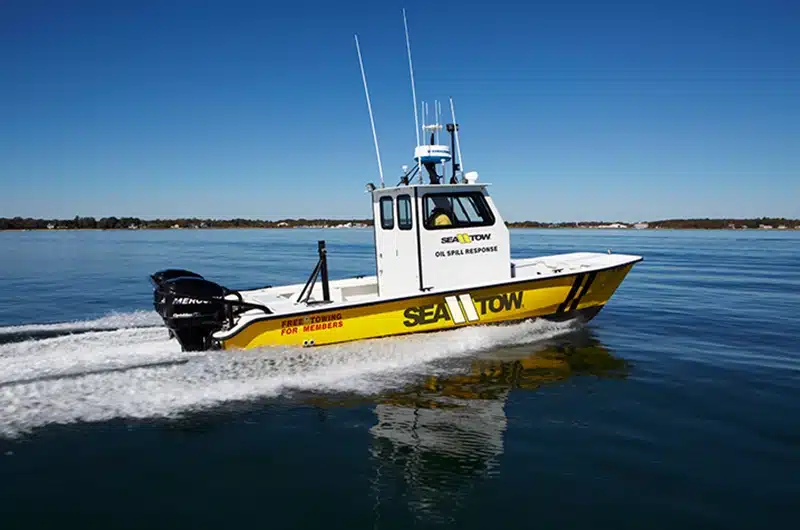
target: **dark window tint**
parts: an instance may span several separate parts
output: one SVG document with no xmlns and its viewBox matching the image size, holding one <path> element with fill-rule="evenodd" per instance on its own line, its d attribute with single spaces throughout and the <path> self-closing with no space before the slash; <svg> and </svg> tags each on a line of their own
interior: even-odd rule
<svg viewBox="0 0 800 530">
<path fill-rule="evenodd" d="M 495 220 L 484 196 L 479 192 L 461 192 L 457 193 L 429 194 L 424 196 L 424 224 L 427 229 L 436 229 L 459 228 L 493 225 Z"/>
<path fill-rule="evenodd" d="M 384 197 L 380 199 L 381 228 L 386 229 L 393 229 L 394 225 L 393 204 L 393 199 L 390 197 Z"/>
<path fill-rule="evenodd" d="M 409 195 L 400 195 L 397 199 L 397 209 L 398 227 L 402 230 L 410 230 L 412 226 L 411 200 Z"/>
</svg>

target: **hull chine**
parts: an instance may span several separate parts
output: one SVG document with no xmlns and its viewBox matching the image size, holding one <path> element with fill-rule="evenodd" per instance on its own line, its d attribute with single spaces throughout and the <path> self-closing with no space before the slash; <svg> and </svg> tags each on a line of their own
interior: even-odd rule
<svg viewBox="0 0 800 530">
<path fill-rule="evenodd" d="M 596 317 L 599 312 L 603 309 L 604 305 L 596 305 L 598 306 L 589 307 L 566 313 L 557 313 L 549 315 L 544 315 L 542 318 L 549 321 L 558 322 L 564 322 L 574 320 L 584 324 L 587 323 Z"/>
</svg>

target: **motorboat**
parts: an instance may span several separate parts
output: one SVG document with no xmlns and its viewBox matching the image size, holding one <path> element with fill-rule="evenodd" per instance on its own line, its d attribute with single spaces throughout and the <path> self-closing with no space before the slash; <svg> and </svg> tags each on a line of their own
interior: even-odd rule
<svg viewBox="0 0 800 530">
<path fill-rule="evenodd" d="M 476 171 L 463 172 L 459 132 L 452 97 L 450 103 L 452 122 L 441 125 L 441 105 L 435 101 L 433 113 L 425 103 L 421 104 L 422 127 L 419 123 L 407 26 L 406 32 L 417 138 L 413 167 L 405 168 L 396 185 L 385 184 L 361 52 L 357 37 L 356 43 L 381 179 L 380 185 L 366 184 L 373 218 L 375 275 L 329 280 L 326 241 L 318 241 L 318 260 L 305 283 L 241 290 L 226 288 L 195 272 L 177 268 L 162 270 L 150 276 L 154 287 L 154 307 L 184 351 L 243 349 L 274 345 L 314 346 L 422 332 L 441 331 L 467 326 L 508 323 L 537 318 L 589 321 L 604 307 L 641 256 L 603 252 L 578 252 L 512 259 L 509 231 L 502 215 Z M 449 143 L 439 141 L 444 130 L 449 134 Z"/>
</svg>

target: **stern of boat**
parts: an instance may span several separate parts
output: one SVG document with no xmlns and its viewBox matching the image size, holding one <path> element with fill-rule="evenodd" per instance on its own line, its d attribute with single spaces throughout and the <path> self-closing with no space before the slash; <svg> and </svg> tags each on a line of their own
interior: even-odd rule
<svg viewBox="0 0 800 530">
<path fill-rule="evenodd" d="M 154 287 L 153 298 L 154 309 L 161 317 L 170 333 L 170 337 L 176 338 L 180 344 L 183 351 L 201 351 L 219 349 L 221 345 L 214 337 L 214 333 L 231 328 L 245 311 L 255 310 L 261 314 L 271 314 L 272 310 L 267 306 L 245 300 L 239 291 L 232 290 L 206 279 L 196 273 L 181 269 L 166 269 L 151 275 L 150 279 Z"/>
<path fill-rule="evenodd" d="M 181 269 L 166 269 L 149 276 L 154 288 L 154 308 L 170 332 L 170 336 L 177 339 L 183 351 L 201 351 L 215 348 L 212 333 L 223 328 L 228 318 L 225 301 L 226 289 L 218 284 L 205 279 L 199 274 Z"/>
</svg>

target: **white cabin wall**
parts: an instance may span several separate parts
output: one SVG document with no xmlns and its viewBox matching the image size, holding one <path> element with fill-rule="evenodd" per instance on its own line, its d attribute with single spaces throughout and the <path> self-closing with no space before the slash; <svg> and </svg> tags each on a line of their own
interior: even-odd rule
<svg viewBox="0 0 800 530">
<path fill-rule="evenodd" d="M 463 288 L 489 283 L 508 281 L 511 277 L 510 247 L 509 232 L 501 214 L 482 186 L 459 186 L 458 191 L 481 191 L 494 217 L 494 225 L 463 228 L 452 228 L 431 230 L 421 227 L 422 273 L 424 287 L 439 290 L 445 290 Z M 423 194 L 434 192 L 434 188 L 419 188 L 418 206 L 423 213 Z"/>
<path fill-rule="evenodd" d="M 417 220 L 416 203 L 414 196 L 414 187 L 409 187 L 375 190 L 373 194 L 373 207 L 376 253 L 377 273 L 379 292 L 381 297 L 409 295 L 418 292 L 420 288 L 416 218 Z M 405 230 L 400 228 L 398 213 L 398 197 L 408 195 L 410 199 L 412 224 L 410 229 Z M 383 229 L 381 225 L 381 210 L 380 201 L 381 197 L 390 197 L 393 201 L 394 223 L 393 229 Z"/>
</svg>

